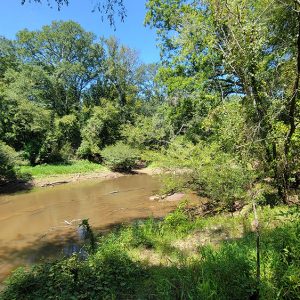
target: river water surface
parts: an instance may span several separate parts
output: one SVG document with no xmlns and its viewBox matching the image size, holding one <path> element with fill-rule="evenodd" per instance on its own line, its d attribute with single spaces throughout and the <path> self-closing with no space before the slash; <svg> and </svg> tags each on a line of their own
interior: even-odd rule
<svg viewBox="0 0 300 300">
<path fill-rule="evenodd" d="M 11 195 L 0 195 L 0 283 L 15 268 L 23 265 L 27 266 L 52 257 L 69 254 L 75 249 L 78 242 L 76 229 L 81 219 L 88 219 L 91 226 L 96 230 L 104 230 L 116 224 L 125 223 L 137 219 L 151 216 L 156 217 L 162 217 L 168 212 L 174 209 L 177 203 L 150 201 L 149 197 L 157 192 L 159 185 L 158 178 L 145 175 L 131 175 L 105 181 L 95 180 L 37 189 L 33 191 Z"/>
</svg>

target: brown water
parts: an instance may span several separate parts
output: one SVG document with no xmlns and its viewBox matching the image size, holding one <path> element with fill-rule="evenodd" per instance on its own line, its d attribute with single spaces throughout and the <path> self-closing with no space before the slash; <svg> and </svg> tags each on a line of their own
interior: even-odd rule
<svg viewBox="0 0 300 300">
<path fill-rule="evenodd" d="M 25 193 L 0 196 L 0 282 L 15 268 L 22 265 L 29 265 L 51 257 L 68 254 L 78 245 L 77 230 L 80 219 L 88 218 L 91 225 L 95 230 L 105 229 L 113 225 L 151 216 L 161 217 L 173 209 L 178 203 L 150 201 L 149 196 L 153 195 L 158 190 L 159 184 L 158 179 L 147 175 L 132 175 L 106 181 L 88 181 L 41 189 Z"/>
</svg>

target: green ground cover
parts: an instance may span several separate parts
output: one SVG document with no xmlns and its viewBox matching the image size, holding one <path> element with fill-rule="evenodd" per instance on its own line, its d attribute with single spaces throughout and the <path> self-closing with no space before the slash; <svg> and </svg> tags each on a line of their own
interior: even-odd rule
<svg viewBox="0 0 300 300">
<path fill-rule="evenodd" d="M 80 160 L 76 161 L 72 161 L 67 164 L 46 164 L 34 166 L 21 166 L 19 172 L 24 175 L 25 174 L 29 174 L 33 177 L 38 178 L 54 175 L 60 175 L 80 173 L 86 173 L 106 170 L 106 168 L 102 165 L 84 160 Z"/>
</svg>

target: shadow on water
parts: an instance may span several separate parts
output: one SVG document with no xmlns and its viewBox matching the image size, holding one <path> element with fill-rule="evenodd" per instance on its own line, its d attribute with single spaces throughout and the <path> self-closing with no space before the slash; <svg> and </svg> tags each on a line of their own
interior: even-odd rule
<svg viewBox="0 0 300 300">
<path fill-rule="evenodd" d="M 13 194 L 15 193 L 25 191 L 23 192 L 29 191 L 34 187 L 32 183 L 32 176 L 29 174 L 23 174 L 21 178 L 18 178 L 14 180 L 7 182 L 1 183 L 0 181 L 0 195 L 5 194 Z"/>
<path fill-rule="evenodd" d="M 20 249 L 11 245 L 1 246 L 0 257 L 0 264 L 2 271 L 0 274 L 0 285 L 10 274 L 13 270 L 21 266 L 27 267 L 36 264 L 51 261 L 65 257 L 69 257 L 74 253 L 84 254 L 83 246 L 88 246 L 88 240 L 85 239 L 85 233 L 79 225 L 79 221 L 75 226 L 71 226 L 60 232 L 60 230 L 39 236 Z M 114 230 L 118 230 L 124 226 L 131 224 L 138 221 L 143 222 L 149 218 L 133 218 L 124 222 L 117 222 L 108 224 L 104 226 L 93 228 L 92 229 L 97 238 L 98 237 L 102 236 Z M 163 218 L 154 218 L 154 220 L 160 220 Z"/>
</svg>

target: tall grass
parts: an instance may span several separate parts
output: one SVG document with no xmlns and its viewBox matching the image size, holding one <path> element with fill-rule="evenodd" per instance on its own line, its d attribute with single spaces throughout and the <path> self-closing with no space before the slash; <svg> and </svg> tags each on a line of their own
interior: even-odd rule
<svg viewBox="0 0 300 300">
<path fill-rule="evenodd" d="M 86 160 L 81 160 L 77 161 L 72 161 L 67 164 L 48 164 L 33 166 L 21 166 L 19 171 L 21 175 L 28 174 L 36 178 L 40 178 L 53 175 L 59 175 L 79 173 L 86 173 L 106 170 L 106 168 L 102 165 L 90 162 Z"/>
</svg>

